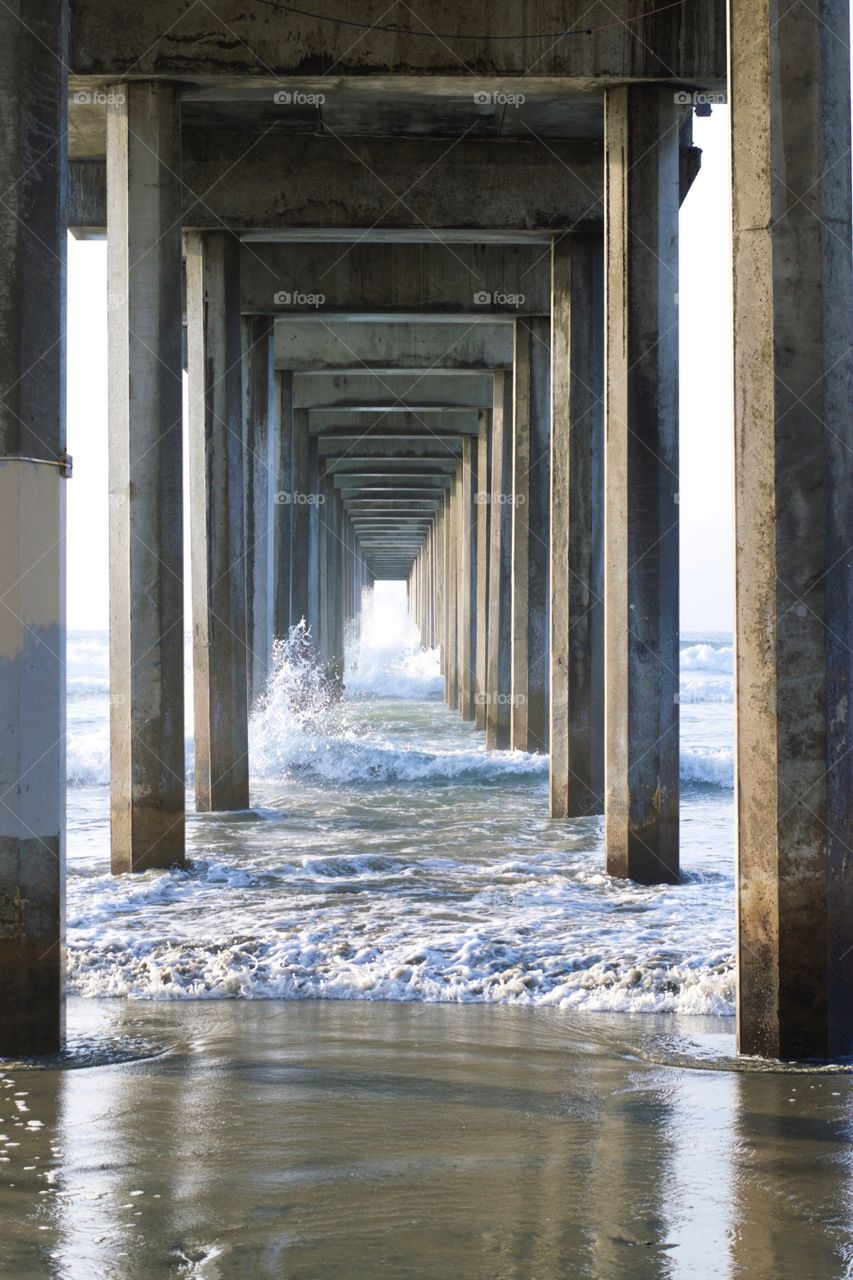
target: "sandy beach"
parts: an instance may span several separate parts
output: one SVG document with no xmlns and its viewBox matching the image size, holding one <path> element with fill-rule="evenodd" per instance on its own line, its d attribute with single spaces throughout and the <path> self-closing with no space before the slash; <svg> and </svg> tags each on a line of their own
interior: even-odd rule
<svg viewBox="0 0 853 1280">
<path fill-rule="evenodd" d="M 319 1001 L 75 1001 L 69 1007 L 69 1061 L 53 1068 L 7 1067 L 1 1074 L 2 1275 L 60 1280 L 273 1277 L 295 1280 L 556 1280 L 563 1277 L 840 1277 L 850 1275 L 853 1192 L 849 1151 L 853 1077 L 840 1073 L 732 1068 L 733 1028 L 727 1020 L 569 1013 L 520 1007 Z"/>
</svg>

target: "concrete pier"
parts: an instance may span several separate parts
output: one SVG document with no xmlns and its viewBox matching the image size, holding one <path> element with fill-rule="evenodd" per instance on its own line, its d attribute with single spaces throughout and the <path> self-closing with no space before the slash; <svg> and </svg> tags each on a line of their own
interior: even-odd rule
<svg viewBox="0 0 853 1280">
<path fill-rule="evenodd" d="M 193 622 L 195 774 L 196 807 L 199 811 L 245 809 L 249 804 L 245 537 L 241 326 L 239 307 L 239 245 L 228 232 L 205 232 L 188 234 L 186 243 Z"/>
<path fill-rule="evenodd" d="M 544 316 L 515 321 L 515 344 L 513 378 L 512 591 L 511 686 L 511 746 L 518 750 L 544 752 L 548 751 L 550 662 L 549 653 L 550 465 L 551 440 L 550 435 L 550 320 Z"/>
<path fill-rule="evenodd" d="M 475 723 L 478 728 L 486 729 L 486 693 L 488 681 L 488 644 L 490 564 L 489 558 L 491 505 L 490 500 L 492 445 L 491 423 L 489 413 L 483 410 L 480 415 L 477 444 L 478 470 L 478 481 L 475 499 L 477 510 L 476 544 L 477 566 L 477 607 L 475 677 Z"/>
<path fill-rule="evenodd" d="M 107 108 L 107 147 L 109 367 L 111 839 L 113 871 L 117 873 L 183 864 L 185 835 L 183 533 L 181 246 L 181 94 L 171 85 L 135 81 L 112 85 Z"/>
<path fill-rule="evenodd" d="M 550 633 L 550 815 L 558 819 L 604 812 L 604 625 L 603 519 L 604 499 L 603 460 L 603 278 L 602 245 L 599 237 L 574 236 L 557 239 L 553 248 L 551 496 Z"/>
<path fill-rule="evenodd" d="M 739 1042 L 741 1052 L 776 1057 L 835 1057 L 853 1052 L 853 886 L 849 865 L 853 832 L 853 732 L 850 714 L 853 618 L 853 514 L 851 394 L 851 225 L 848 6 L 835 0 L 791 8 L 770 22 L 770 6 L 731 0 L 731 46 L 735 369 L 737 747 Z"/>
<path fill-rule="evenodd" d="M 37 9 L 15 3 L 0 8 L 0 178 L 0 440 L 0 882 L 0 1052 L 1 1056 L 55 1052 L 64 1038 L 65 697 L 65 416 L 65 187 L 67 28 L 63 4 L 49 0 Z"/>
<path fill-rule="evenodd" d="M 477 684 L 476 671 L 477 636 L 477 608 L 479 585 L 479 573 L 477 553 L 478 505 L 475 500 L 478 488 L 478 441 L 467 437 L 463 442 L 460 503 L 461 545 L 459 624 L 459 663 L 460 671 L 459 710 L 464 720 L 475 721 Z"/>
<path fill-rule="evenodd" d="M 512 456 L 514 399 L 512 377 L 499 371 L 494 377 L 494 403 L 491 422 L 492 450 L 491 489 L 488 495 L 491 511 L 489 533 L 489 618 L 486 692 L 486 742 L 489 749 L 505 749 L 510 747 L 512 679 L 511 660 L 512 626 L 512 532 L 513 460 Z"/>
<path fill-rule="evenodd" d="M 269 675 L 275 622 L 275 555 L 274 536 L 276 459 L 273 450 L 278 441 L 278 425 L 276 421 L 276 381 L 274 367 L 274 323 L 267 317 L 247 317 L 243 324 L 244 394 L 243 422 L 245 495 L 244 507 L 246 572 L 246 622 L 249 702 L 254 703 L 264 690 Z"/>
<path fill-rule="evenodd" d="M 605 92 L 606 283 L 605 486 L 605 585 L 606 863 L 609 873 L 647 883 L 676 882 L 679 874 L 679 780 L 678 341 L 679 120 L 670 89 L 628 85 Z"/>
<path fill-rule="evenodd" d="M 484 24 L 442 1 L 432 40 L 381 21 L 355 41 L 349 28 L 364 17 L 350 0 L 280 23 L 253 8 L 228 13 L 228 39 L 202 10 L 153 0 L 128 18 L 121 0 L 11 2 L 0 15 L 0 661 L 0 1053 L 56 1048 L 62 1035 L 64 548 L 64 234 L 108 238 L 112 870 L 123 874 L 184 862 L 185 740 L 183 670 L 182 241 L 185 247 L 196 808 L 201 812 L 249 806 L 248 713 L 267 683 L 275 642 L 304 620 L 307 650 L 337 686 L 374 582 L 403 580 L 422 644 L 437 649 L 449 707 L 484 733 L 487 747 L 550 752 L 550 816 L 564 821 L 604 813 L 606 871 L 649 885 L 679 881 L 678 210 L 700 167 L 691 127 L 696 94 L 730 93 L 734 187 L 739 1040 L 747 1053 L 828 1057 L 853 1046 L 851 635 L 851 340 L 848 5 L 832 0 L 780 10 L 764 0 L 616 8 L 536 52 L 520 37 L 555 29 L 548 6 L 493 4 Z"/>
<path fill-rule="evenodd" d="M 274 441 L 274 467 L 272 482 L 274 553 L 273 557 L 274 635 L 276 639 L 285 640 L 293 623 L 291 612 L 292 504 L 285 499 L 293 492 L 294 420 L 293 391 L 293 373 L 287 370 L 276 372 L 278 412 Z"/>
</svg>

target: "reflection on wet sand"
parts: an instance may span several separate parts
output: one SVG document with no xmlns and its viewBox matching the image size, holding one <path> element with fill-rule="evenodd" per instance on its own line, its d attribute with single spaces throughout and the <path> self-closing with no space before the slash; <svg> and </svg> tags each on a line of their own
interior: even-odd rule
<svg viewBox="0 0 853 1280">
<path fill-rule="evenodd" d="M 647 1060 L 633 1049 L 649 1035 L 649 1020 L 490 1006 L 313 1002 L 188 1002 L 136 1004 L 76 1001 L 71 1016 L 111 1042 L 142 1033 L 167 1048 L 159 1058 L 84 1069 L 7 1071 L 2 1134 L 25 1134 L 0 1165 L 3 1224 L 0 1273 L 20 1277 L 155 1279 L 170 1276 L 399 1280 L 557 1280 L 567 1276 L 646 1278 L 846 1276 L 850 1258 L 849 1113 L 852 1078 L 697 1070 Z M 651 1022 L 664 1045 L 677 1024 L 664 1016 Z M 15 1094 L 25 1091 L 30 1113 L 19 1114 Z M 45 1128 L 25 1128 L 30 1115 Z"/>
</svg>

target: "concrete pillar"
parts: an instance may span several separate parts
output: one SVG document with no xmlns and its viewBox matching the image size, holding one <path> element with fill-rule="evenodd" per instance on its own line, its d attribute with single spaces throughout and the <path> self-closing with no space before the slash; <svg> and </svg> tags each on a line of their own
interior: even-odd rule
<svg viewBox="0 0 853 1280">
<path fill-rule="evenodd" d="M 460 588 L 460 645 L 459 654 L 460 676 L 459 709 L 464 720 L 473 722 L 476 718 L 476 689 L 477 615 L 478 582 L 477 534 L 479 505 L 475 501 L 478 488 L 478 440 L 467 436 L 463 442 L 461 497 L 461 522 L 462 526 Z"/>
<path fill-rule="evenodd" d="M 548 751 L 549 723 L 549 602 L 548 593 L 550 540 L 550 320 L 543 316 L 515 320 L 513 380 L 514 411 L 513 424 L 511 710 L 511 744 L 514 749 L 541 752 Z"/>
<path fill-rule="evenodd" d="M 196 809 L 202 811 L 248 808 L 248 723 L 242 407 L 242 364 L 239 289 L 239 242 L 227 232 L 189 233 L 186 244 L 193 628 Z"/>
<path fill-rule="evenodd" d="M 678 553 L 678 258 L 679 144 L 676 109 L 670 87 L 630 86 L 605 92 L 606 276 L 606 404 L 605 408 L 606 544 L 605 642 L 606 674 L 606 859 L 608 872 L 644 883 L 676 882 L 679 874 Z"/>
<path fill-rule="evenodd" d="M 571 235 L 555 241 L 552 260 L 552 392 L 550 816 L 561 818 L 603 813 L 604 804 L 603 409 L 603 261 L 601 237 Z"/>
<path fill-rule="evenodd" d="M 110 569 L 111 866 L 116 874 L 184 863 L 185 841 L 181 249 L 181 120 L 179 91 L 169 84 L 137 82 L 112 85 L 107 113 Z"/>
<path fill-rule="evenodd" d="M 833 0 L 789 7 L 730 0 L 735 358 L 736 581 L 739 1042 L 740 1052 L 778 1057 L 826 1058 L 853 1053 L 853 734 L 850 712 L 853 620 L 853 427 L 851 423 L 851 222 L 848 4 Z"/>
<path fill-rule="evenodd" d="M 286 638 L 293 623 L 291 617 L 291 560 L 292 504 L 287 500 L 293 491 L 293 450 L 294 438 L 293 373 L 282 369 L 276 375 L 278 387 L 278 424 L 273 503 L 274 517 L 274 630 L 276 638 Z"/>
<path fill-rule="evenodd" d="M 485 410 L 480 412 L 477 445 L 477 489 L 475 501 L 477 511 L 476 538 L 477 573 L 475 684 L 475 723 L 478 728 L 486 730 L 486 708 L 489 608 L 489 584 L 490 576 L 489 563 L 491 492 L 491 425 L 489 412 Z"/>
<path fill-rule="evenodd" d="M 316 637 L 318 618 L 318 546 L 319 466 L 316 439 L 310 436 L 308 410 L 296 408 L 293 412 L 292 489 L 285 495 L 291 508 L 291 625 L 298 625 L 303 619 Z"/>
<path fill-rule="evenodd" d="M 270 673 L 274 620 L 274 488 L 276 471 L 273 448 L 277 436 L 276 423 L 274 352 L 274 322 L 270 316 L 249 316 L 243 320 L 244 390 L 243 426 L 245 459 L 246 630 L 248 647 L 249 697 L 251 705 L 263 694 Z"/>
<path fill-rule="evenodd" d="M 458 626 L 457 622 L 458 602 L 458 569 L 460 537 L 459 532 L 459 491 L 460 483 L 459 468 L 457 467 L 452 486 L 448 494 L 446 528 L 446 632 L 445 695 L 448 706 L 454 709 L 458 707 Z"/>
<path fill-rule="evenodd" d="M 47 0 L 37 7 L 13 2 L 0 8 L 0 265 L 0 708 L 0 1056 L 56 1052 L 64 1037 L 65 618 L 65 477 L 62 462 L 65 446 L 65 213 L 67 20 L 63 3 Z"/>
<path fill-rule="evenodd" d="M 342 583 L 342 502 L 331 478 L 325 478 L 320 485 L 320 502 L 318 508 L 318 553 L 319 557 L 317 650 L 330 682 L 338 686 L 343 681 L 344 650 Z"/>
<path fill-rule="evenodd" d="M 445 495 L 438 511 L 434 528 L 435 532 L 436 614 L 436 644 L 438 650 L 440 674 L 444 675 L 446 667 L 445 611 L 446 522 L 446 510 L 447 504 Z"/>
<path fill-rule="evenodd" d="M 492 460 L 490 501 L 489 596 L 489 622 L 486 703 L 486 740 L 488 749 L 507 749 L 510 745 L 512 575 L 512 478 L 513 379 L 509 373 L 495 373 L 494 405 L 492 415 Z"/>
</svg>

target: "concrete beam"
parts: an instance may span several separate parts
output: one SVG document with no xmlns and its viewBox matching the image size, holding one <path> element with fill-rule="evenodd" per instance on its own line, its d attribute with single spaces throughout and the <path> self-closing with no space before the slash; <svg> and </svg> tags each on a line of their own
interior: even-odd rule
<svg viewBox="0 0 853 1280">
<path fill-rule="evenodd" d="M 439 439 L 443 436 L 458 438 L 466 434 L 477 435 L 478 411 L 464 408 L 455 410 L 446 406 L 432 406 L 415 409 L 397 409 L 393 407 L 375 407 L 371 409 L 365 406 L 361 409 L 346 408 L 338 409 L 316 409 L 310 411 L 310 431 L 312 435 L 331 434 L 338 438 L 348 435 L 357 439 L 385 437 L 391 439 L 401 436 Z"/>
<path fill-rule="evenodd" d="M 342 250 L 340 246 L 319 243 L 242 245 L 241 256 L 242 311 L 292 318 L 300 313 L 313 318 L 368 314 L 432 317 L 435 313 L 512 318 L 519 315 L 550 314 L 549 259 L 540 246 L 510 245 L 452 245 L 433 242 L 429 244 L 355 245 Z"/>
<path fill-rule="evenodd" d="M 318 453 L 321 458 L 344 462 L 348 458 L 360 463 L 367 459 L 385 460 L 401 463 L 438 461 L 455 465 L 453 459 L 461 456 L 462 442 L 460 437 L 436 436 L 432 434 L 394 438 L 377 438 L 373 436 L 361 439 L 355 448 L 351 439 L 336 434 L 318 437 L 317 442 Z"/>
<path fill-rule="evenodd" d="M 853 648 L 853 516 L 851 386 L 851 211 L 848 4 L 826 0 L 777 12 L 767 4 L 730 0 L 731 72 L 733 99 L 734 400 L 735 410 L 739 1050 L 772 1058 L 838 1058 L 853 1052 L 853 880 L 850 873 L 853 826 Z"/>
<path fill-rule="evenodd" d="M 108 246 L 109 362 L 111 865 L 116 874 L 182 865 L 185 857 L 185 792 L 182 432 L 182 364 L 180 185 L 180 95 L 173 86 L 145 83 L 115 85 L 108 117 L 110 231 Z"/>
<path fill-rule="evenodd" d="M 47 0 L 38 6 L 4 5 L 0 10 L 0 259 L 3 268 L 0 300 L 0 664 L 0 1057 L 57 1052 L 64 1038 L 65 715 L 65 467 L 65 195 L 67 20 L 60 0 Z"/>
<path fill-rule="evenodd" d="M 132 66 L 138 75 L 164 75 L 204 85 L 224 76 L 239 86 L 256 84 L 265 96 L 282 86 L 259 78 L 259 67 L 270 77 L 287 77 L 286 88 L 311 86 L 329 93 L 340 77 L 355 77 L 354 91 L 363 96 L 387 86 L 389 73 L 408 94 L 473 98 L 474 90 L 508 88 L 501 78 L 511 77 L 513 86 L 532 91 L 556 76 L 565 95 L 586 90 L 599 81 L 677 77 L 698 82 L 725 76 L 725 31 L 723 6 L 715 2 L 697 12 L 678 6 L 638 21 L 636 4 L 623 0 L 593 9 L 574 27 L 561 6 L 542 0 L 525 10 L 522 22 L 517 4 L 504 0 L 474 12 L 447 0 L 435 0 L 430 9 L 429 28 L 435 38 L 417 38 L 425 28 L 415 20 L 405 23 L 412 36 L 378 6 L 352 0 L 336 5 L 333 19 L 312 13 L 288 13 L 286 24 L 274 9 L 242 7 L 236 0 L 215 0 L 208 14 L 190 0 L 152 0 L 131 15 L 122 0 L 74 0 L 70 67 L 77 77 L 114 77 Z"/>
<path fill-rule="evenodd" d="M 512 327 L 509 321 L 478 322 L 469 320 L 441 323 L 417 324 L 409 322 L 365 323 L 348 323 L 305 320 L 294 322 L 278 319 L 276 323 L 276 367 L 289 369 L 296 373 L 332 369 L 339 371 L 371 369 L 386 372 L 393 370 L 489 369 L 512 366 Z"/>
<path fill-rule="evenodd" d="M 607 232 L 606 239 L 606 579 L 605 583 L 606 687 L 606 852 L 608 872 L 644 883 L 676 882 L 679 875 L 679 572 L 678 549 L 678 122 L 670 91 L 656 86 L 608 90 L 606 97 Z"/>
<path fill-rule="evenodd" d="M 199 811 L 246 809 L 249 803 L 247 661 L 241 343 L 238 283 L 239 257 L 237 242 L 226 232 L 187 235 L 188 357 L 193 618 L 195 778 L 196 806 Z"/>
<path fill-rule="evenodd" d="M 403 373 L 375 374 L 365 371 L 340 374 L 326 373 L 297 374 L 294 379 L 295 406 L 315 410 L 341 408 L 353 410 L 383 405 L 404 408 L 409 405 L 427 405 L 434 408 L 446 406 L 451 409 L 478 408 L 491 404 L 492 378 L 490 374 L 463 372 L 436 372 L 421 370 L 412 375 Z"/>
<path fill-rule="evenodd" d="M 601 143 L 599 139 L 551 139 L 542 142 L 531 133 L 523 139 L 463 138 L 450 147 L 444 138 L 341 137 L 328 134 L 292 133 L 284 143 L 280 130 L 248 134 L 235 123 L 235 129 L 185 128 L 184 136 L 182 225 L 186 230 L 230 229 L 234 234 L 254 233 L 265 237 L 283 229 L 339 228 L 348 232 L 388 228 L 432 232 L 467 228 L 503 232 L 596 229 L 603 223 Z M 90 175 L 86 186 L 75 180 L 75 195 L 93 197 L 93 204 L 71 210 L 80 229 L 100 225 L 96 183 Z"/>
</svg>

